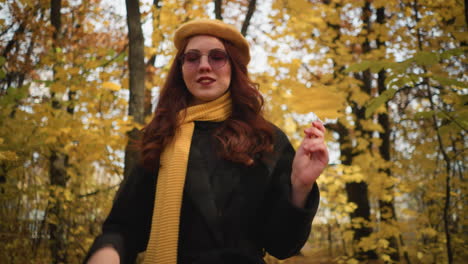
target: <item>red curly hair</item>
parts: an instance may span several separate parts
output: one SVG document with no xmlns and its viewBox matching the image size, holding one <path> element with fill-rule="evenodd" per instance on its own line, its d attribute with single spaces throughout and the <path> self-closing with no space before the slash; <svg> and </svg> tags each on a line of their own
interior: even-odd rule
<svg viewBox="0 0 468 264">
<path fill-rule="evenodd" d="M 247 65 L 241 63 L 242 59 L 242 54 L 234 45 L 225 40 L 221 39 L 224 45 L 231 64 L 231 81 L 229 89 L 231 94 L 232 104 L 232 115 L 216 130 L 214 135 L 218 142 L 218 154 L 225 159 L 248 166 L 254 164 L 255 158 L 264 153 L 273 151 L 273 125 L 265 120 L 261 112 L 264 101 L 262 96 L 258 90 L 258 85 L 248 77 Z M 178 52 L 171 66 L 160 96 L 154 116 L 150 123 L 143 129 L 142 137 L 139 144 L 142 165 L 150 171 L 159 169 L 155 167 L 164 148 L 173 138 L 178 127 L 177 112 L 187 108 L 192 96 L 184 83 L 182 73 L 182 64 L 180 58 L 183 54 L 189 40 L 186 40 L 184 45 Z"/>
</svg>

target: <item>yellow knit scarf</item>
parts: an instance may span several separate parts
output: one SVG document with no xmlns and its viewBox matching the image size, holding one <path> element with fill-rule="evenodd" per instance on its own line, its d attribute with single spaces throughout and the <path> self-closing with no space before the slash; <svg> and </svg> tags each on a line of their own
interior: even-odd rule
<svg viewBox="0 0 468 264">
<path fill-rule="evenodd" d="M 187 169 L 189 152 L 194 128 L 194 121 L 222 121 L 227 119 L 231 113 L 231 102 L 230 93 L 228 92 L 216 100 L 203 104 L 190 107 L 179 113 L 179 119 L 183 120 L 172 141 L 165 148 L 161 155 L 160 160 L 161 166 L 159 170 L 156 191 L 156 197 L 154 205 L 150 236 L 145 256 L 144 264 L 176 264 L 177 260 L 180 214 L 184 185 Z"/>
</svg>

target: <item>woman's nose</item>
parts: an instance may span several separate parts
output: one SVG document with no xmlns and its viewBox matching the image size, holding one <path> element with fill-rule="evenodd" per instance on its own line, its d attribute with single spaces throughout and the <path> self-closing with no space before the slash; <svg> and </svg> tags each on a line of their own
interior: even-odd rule
<svg viewBox="0 0 468 264">
<path fill-rule="evenodd" d="M 210 70 L 211 70 L 211 65 L 209 63 L 208 56 L 201 56 L 200 60 L 199 69 L 200 70 L 205 70 L 203 71 Z"/>
</svg>

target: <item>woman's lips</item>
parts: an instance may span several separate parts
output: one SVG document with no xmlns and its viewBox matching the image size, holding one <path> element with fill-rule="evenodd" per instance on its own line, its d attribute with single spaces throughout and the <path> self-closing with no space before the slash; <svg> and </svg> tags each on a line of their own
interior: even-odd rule
<svg viewBox="0 0 468 264">
<path fill-rule="evenodd" d="M 199 77 L 201 78 L 197 79 L 197 83 L 199 83 L 203 85 L 208 85 L 216 81 L 214 80 L 216 79 L 214 79 L 210 77 Z"/>
</svg>

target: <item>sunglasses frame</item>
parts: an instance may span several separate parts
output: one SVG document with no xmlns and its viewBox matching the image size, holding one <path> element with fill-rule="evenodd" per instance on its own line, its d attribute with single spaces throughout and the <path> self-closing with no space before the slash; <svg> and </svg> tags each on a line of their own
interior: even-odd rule
<svg viewBox="0 0 468 264">
<path fill-rule="evenodd" d="M 182 66 L 186 64 L 192 69 L 194 69 L 198 68 L 201 62 L 201 58 L 204 56 L 207 56 L 210 67 L 214 70 L 216 70 L 221 68 L 225 66 L 229 60 L 229 56 L 226 51 L 218 48 L 213 49 L 209 50 L 208 54 L 203 54 L 200 52 L 196 50 L 189 51 L 185 53 L 180 56 L 180 61 Z M 211 58 L 209 57 L 212 56 L 212 52 L 221 52 L 224 56 L 225 61 L 223 65 L 216 67 L 213 66 L 214 63 L 213 63 Z M 185 59 L 188 53 L 195 53 L 199 56 L 196 62 L 187 62 Z"/>
</svg>

